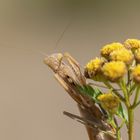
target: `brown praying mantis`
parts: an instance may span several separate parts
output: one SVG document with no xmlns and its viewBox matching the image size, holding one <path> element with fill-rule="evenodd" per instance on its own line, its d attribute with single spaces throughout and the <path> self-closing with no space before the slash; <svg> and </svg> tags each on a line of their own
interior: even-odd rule
<svg viewBox="0 0 140 140">
<path fill-rule="evenodd" d="M 114 129 L 112 128 L 110 124 L 107 123 L 106 115 L 105 113 L 101 111 L 100 107 L 95 104 L 91 99 L 91 98 L 83 94 L 81 94 L 77 88 L 77 84 L 78 85 L 82 86 L 87 85 L 86 79 L 80 68 L 80 66 L 79 64 L 70 54 L 66 53 L 63 54 L 57 53 L 46 57 L 44 60 L 45 65 L 46 64 L 53 70 L 55 78 L 72 98 L 77 104 L 78 107 L 80 112 L 81 116 L 79 116 L 66 112 L 64 112 L 64 114 L 71 118 L 76 120 L 81 123 L 85 125 L 88 133 L 89 139 L 90 140 L 116 140 L 115 133 L 116 133 Z"/>
</svg>

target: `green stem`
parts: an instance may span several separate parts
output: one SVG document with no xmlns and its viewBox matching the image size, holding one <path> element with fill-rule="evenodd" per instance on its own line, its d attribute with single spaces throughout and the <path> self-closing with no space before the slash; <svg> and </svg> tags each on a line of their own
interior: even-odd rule
<svg viewBox="0 0 140 140">
<path fill-rule="evenodd" d="M 140 101 L 139 101 L 134 105 L 132 106 L 134 110 L 139 104 L 140 106 Z"/>
<path fill-rule="evenodd" d="M 136 105 L 139 97 L 140 91 L 139 93 L 140 87 L 139 85 L 137 88 L 135 97 L 133 105 L 134 107 Z"/>
<path fill-rule="evenodd" d="M 128 94 L 128 90 L 124 80 L 120 83 L 120 85 L 121 87 L 125 97 L 126 103 L 125 101 L 126 108 L 127 106 L 128 116 L 128 134 L 129 140 L 134 140 L 134 110 L 131 105 L 130 102 L 130 98 Z"/>
<path fill-rule="evenodd" d="M 110 123 L 115 130 L 116 128 L 116 136 L 117 140 L 121 140 L 121 135 L 120 130 L 122 126 L 118 127 L 119 126 L 115 123 L 114 118 L 115 117 L 111 114 L 109 114 L 109 117 Z M 123 125 L 123 124 L 122 123 L 122 125 Z"/>
<path fill-rule="evenodd" d="M 109 89 L 113 90 L 113 91 L 116 95 L 117 96 L 119 97 L 122 102 L 124 102 L 124 100 L 123 96 L 120 95 L 109 82 L 104 81 L 104 83 Z"/>
<path fill-rule="evenodd" d="M 117 132 L 117 140 L 121 140 L 121 136 L 120 129 L 118 129 Z"/>
<path fill-rule="evenodd" d="M 131 87 L 129 91 L 129 95 L 130 97 L 133 93 L 133 92 L 137 86 L 135 83 L 131 86 Z"/>
<path fill-rule="evenodd" d="M 129 140 L 134 140 L 134 110 L 130 108 L 128 108 L 128 116 L 129 122 L 128 120 L 129 123 L 128 128 L 128 132 Z"/>
<path fill-rule="evenodd" d="M 130 71 L 128 67 L 128 77 L 127 75 L 128 78 L 127 85 L 130 85 L 131 87 L 131 82 L 130 75 Z"/>
<path fill-rule="evenodd" d="M 127 108 L 131 106 L 130 105 L 129 97 L 126 85 L 124 80 L 123 80 L 119 83 L 120 89 L 121 87 L 125 98 L 125 104 Z"/>
</svg>

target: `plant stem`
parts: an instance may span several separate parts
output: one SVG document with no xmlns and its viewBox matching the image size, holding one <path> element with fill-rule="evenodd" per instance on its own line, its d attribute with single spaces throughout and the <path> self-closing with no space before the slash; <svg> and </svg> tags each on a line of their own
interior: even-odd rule
<svg viewBox="0 0 140 140">
<path fill-rule="evenodd" d="M 122 90 L 123 92 L 126 100 L 125 104 L 128 112 L 128 134 L 129 140 L 134 140 L 134 110 L 130 102 L 130 96 L 128 94 L 128 90 L 126 85 L 124 81 L 123 80 L 121 84 Z M 137 94 L 136 96 L 138 96 Z M 137 100 L 137 97 L 136 98 Z"/>
<path fill-rule="evenodd" d="M 137 99 L 138 100 L 140 92 L 139 93 L 140 87 L 139 85 L 137 88 L 135 97 L 133 105 L 134 107 L 137 103 Z"/>
<path fill-rule="evenodd" d="M 140 101 L 138 101 L 133 107 L 134 110 L 139 104 L 140 106 Z"/>
<path fill-rule="evenodd" d="M 129 140 L 134 140 L 134 110 L 130 108 L 128 108 L 128 116 L 129 122 L 128 120 L 129 123 L 128 128 L 128 132 Z"/>
<path fill-rule="evenodd" d="M 117 129 L 117 140 L 121 140 L 121 136 L 120 129 Z"/>
<path fill-rule="evenodd" d="M 110 89 L 114 91 L 113 92 L 117 95 L 115 96 L 118 96 L 122 102 L 124 102 L 124 98 L 115 90 L 114 90 L 113 86 L 109 83 L 105 81 L 104 80 L 104 84 Z"/>
<path fill-rule="evenodd" d="M 135 89 L 136 89 L 137 85 L 135 84 L 133 84 L 130 89 L 129 91 L 129 95 L 130 97 Z"/>
<path fill-rule="evenodd" d="M 127 87 L 125 83 L 124 79 L 119 83 L 120 89 L 121 87 L 125 98 L 125 104 L 128 109 L 130 105 L 130 103 L 128 93 Z"/>
</svg>

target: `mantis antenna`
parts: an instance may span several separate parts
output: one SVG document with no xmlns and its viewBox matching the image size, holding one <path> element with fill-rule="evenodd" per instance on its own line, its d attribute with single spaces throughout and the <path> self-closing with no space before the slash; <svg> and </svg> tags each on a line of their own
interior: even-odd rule
<svg viewBox="0 0 140 140">
<path fill-rule="evenodd" d="M 0 43 L 0 47 L 14 48 L 20 49 L 33 52 L 36 53 L 34 52 L 41 54 L 41 55 L 47 57 L 45 56 L 49 56 L 48 55 L 40 50 L 36 49 L 31 49 L 22 47 L 12 46 L 8 44 L 2 43 Z M 72 20 L 70 20 L 70 21 L 64 28 L 64 29 L 60 35 L 57 41 L 56 42 L 55 47 L 52 49 L 55 51 L 57 51 L 58 47 L 66 32 L 71 25 L 72 24 Z"/>
<path fill-rule="evenodd" d="M 58 47 L 66 32 L 68 30 L 72 23 L 72 21 L 70 21 L 65 27 L 63 31 L 60 35 L 57 41 L 56 40 L 56 44 L 54 49 L 55 51 Z"/>
</svg>

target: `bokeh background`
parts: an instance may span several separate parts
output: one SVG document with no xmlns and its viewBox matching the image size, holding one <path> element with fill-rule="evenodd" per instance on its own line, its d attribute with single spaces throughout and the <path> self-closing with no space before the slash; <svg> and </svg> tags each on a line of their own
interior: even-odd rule
<svg viewBox="0 0 140 140">
<path fill-rule="evenodd" d="M 90 59 L 98 55 L 100 49 L 104 44 L 116 41 L 122 42 L 128 38 L 140 38 L 140 1 L 138 0 L 91 0 L 0 0 L 0 139 L 3 140 L 78 140 L 87 140 L 87 135 L 84 126 L 62 115 L 62 112 L 65 110 L 79 115 L 76 105 L 55 80 L 53 74 L 43 62 L 45 55 L 58 52 L 68 52 L 78 60 L 82 66 Z M 135 116 L 136 140 L 139 139 L 140 120 L 139 116 L 140 112 L 138 109 Z M 126 131 L 123 132 L 124 139 L 126 139 Z"/>
</svg>

